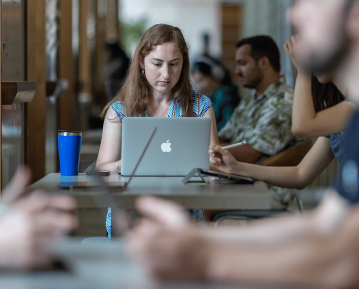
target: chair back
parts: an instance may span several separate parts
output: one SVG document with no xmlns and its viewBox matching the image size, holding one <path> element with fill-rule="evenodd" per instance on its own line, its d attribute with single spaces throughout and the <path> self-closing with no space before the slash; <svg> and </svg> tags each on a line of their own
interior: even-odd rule
<svg viewBox="0 0 359 289">
<path fill-rule="evenodd" d="M 312 147 L 312 141 L 309 139 L 303 143 L 288 149 L 263 161 L 262 165 L 265 166 L 297 166 Z"/>
</svg>

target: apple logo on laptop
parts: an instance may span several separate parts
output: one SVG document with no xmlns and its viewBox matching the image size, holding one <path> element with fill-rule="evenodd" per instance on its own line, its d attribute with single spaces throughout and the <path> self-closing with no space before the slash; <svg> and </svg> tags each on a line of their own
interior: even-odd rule
<svg viewBox="0 0 359 289">
<path fill-rule="evenodd" d="M 162 143 L 161 146 L 161 150 L 164 152 L 170 152 L 171 150 L 171 142 L 170 144 L 168 139 L 166 143 Z"/>
</svg>

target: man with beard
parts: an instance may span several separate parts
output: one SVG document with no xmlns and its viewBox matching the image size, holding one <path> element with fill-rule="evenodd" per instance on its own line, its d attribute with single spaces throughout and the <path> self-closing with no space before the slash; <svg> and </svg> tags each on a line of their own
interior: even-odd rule
<svg viewBox="0 0 359 289">
<path fill-rule="evenodd" d="M 184 215 L 183 209 L 172 203 L 147 197 L 137 200 L 137 207 L 146 218 L 126 237 L 133 252 L 154 276 L 160 279 L 183 280 L 200 280 L 253 283 L 257 284 L 289 286 L 289 285 L 316 286 L 335 288 L 357 288 L 359 283 L 359 205 L 348 206 L 345 200 L 332 189 L 324 198 L 319 206 L 304 218 L 289 218 L 254 224 L 245 228 L 228 228 L 208 229 L 200 231 L 194 229 Z M 300 62 L 309 72 L 330 70 L 343 77 L 353 93 L 352 100 L 359 104 L 359 87 L 357 79 L 359 78 L 359 2 L 346 0 L 298 0 L 292 11 L 293 24 L 300 34 L 301 39 L 297 54 Z M 359 143 L 349 148 L 353 151 L 344 151 L 348 160 L 353 162 L 345 173 L 345 165 L 338 177 L 338 191 L 354 203 L 355 199 L 348 198 L 348 190 L 356 196 L 358 173 L 357 166 Z M 358 129 L 358 115 L 356 113 L 348 130 L 350 135 Z M 163 216 L 170 221 L 167 225 Z M 345 144 L 349 139 L 342 139 Z M 357 141 L 352 138 L 352 144 Z"/>
<path fill-rule="evenodd" d="M 280 76 L 280 52 L 274 40 L 268 36 L 253 36 L 239 41 L 236 45 L 235 57 L 236 61 L 235 73 L 238 75 L 240 83 L 243 87 L 253 89 L 250 95 L 243 98 L 224 127 L 217 134 L 222 145 L 246 141 L 245 145 L 227 150 L 240 162 L 261 164 L 267 158 L 296 145 L 303 141 L 292 134 L 292 117 L 293 89 L 285 83 L 285 77 Z M 275 206 L 279 209 L 287 208 L 295 195 L 295 190 L 274 186 L 267 184 L 268 189 L 272 191 Z M 220 211 L 206 211 L 207 216 Z"/>
<path fill-rule="evenodd" d="M 239 161 L 250 163 L 259 163 L 267 157 L 277 154 L 280 151 L 296 144 L 299 140 L 293 136 L 291 128 L 292 105 L 293 99 L 293 89 L 285 83 L 285 78 L 280 76 L 280 54 L 277 46 L 273 39 L 268 36 L 255 36 L 240 40 L 237 44 L 235 56 L 236 62 L 236 67 L 235 72 L 238 76 L 240 82 L 243 87 L 253 89 L 251 95 L 243 99 L 234 111 L 230 119 L 218 134 L 221 142 L 237 143 L 238 142 L 246 141 L 246 145 L 230 149 L 231 154 Z"/>
</svg>

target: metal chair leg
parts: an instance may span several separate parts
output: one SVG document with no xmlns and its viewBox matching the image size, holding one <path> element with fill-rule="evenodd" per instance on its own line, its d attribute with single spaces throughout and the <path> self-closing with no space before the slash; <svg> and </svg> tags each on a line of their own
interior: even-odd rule
<svg viewBox="0 0 359 289">
<path fill-rule="evenodd" d="M 295 196 L 298 207 L 301 214 L 304 215 L 304 207 L 301 197 L 300 193 L 297 189 L 295 192 Z"/>
</svg>

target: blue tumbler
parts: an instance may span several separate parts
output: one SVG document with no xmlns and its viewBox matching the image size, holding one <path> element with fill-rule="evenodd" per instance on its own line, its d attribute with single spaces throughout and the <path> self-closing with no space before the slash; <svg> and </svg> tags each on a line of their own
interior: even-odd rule
<svg viewBox="0 0 359 289">
<path fill-rule="evenodd" d="M 58 130 L 58 146 L 60 165 L 60 169 L 61 175 L 65 176 L 69 176 L 78 175 L 80 154 L 82 139 L 82 132 L 78 131 L 72 131 Z"/>
</svg>

